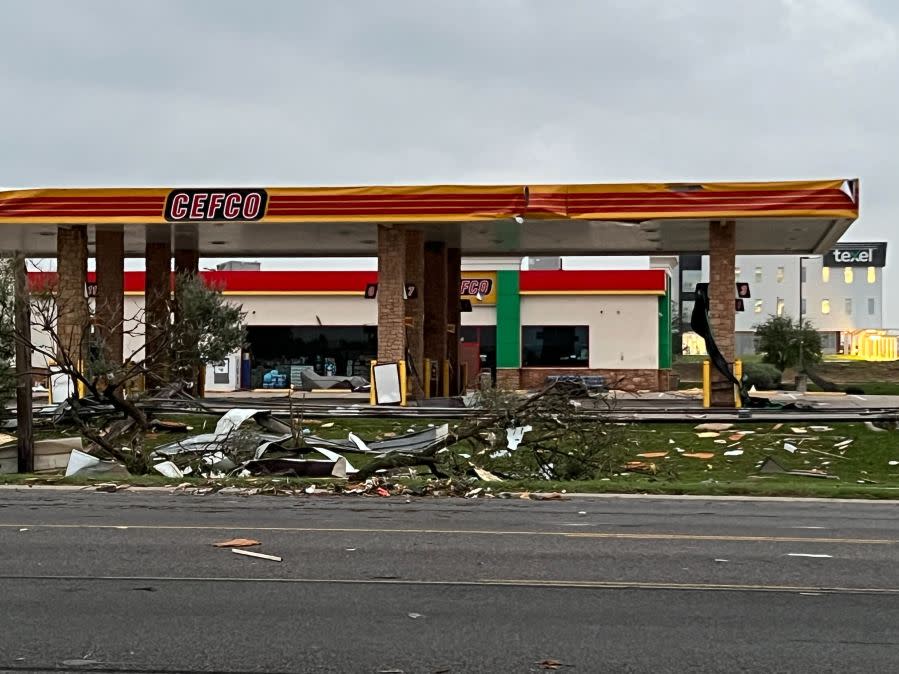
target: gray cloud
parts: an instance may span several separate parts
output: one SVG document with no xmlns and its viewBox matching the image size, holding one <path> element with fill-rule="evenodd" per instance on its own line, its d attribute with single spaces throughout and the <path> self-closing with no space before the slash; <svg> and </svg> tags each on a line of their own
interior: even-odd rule
<svg viewBox="0 0 899 674">
<path fill-rule="evenodd" d="M 899 9 L 889 0 L 762 0 L 753 3 L 647 0 L 544 3 L 540 0 L 277 2 L 42 1 L 6 3 L 0 33 L 0 185 L 206 184 L 211 183 L 317 184 L 492 181 L 562 181 L 775 179 L 860 176 L 863 181 L 862 217 L 848 238 L 889 238 L 899 198 L 892 182 L 899 173 L 899 146 L 893 117 L 899 95 Z M 899 301 L 895 301 L 887 320 L 899 322 Z M 895 247 L 889 264 L 899 263 Z"/>
</svg>

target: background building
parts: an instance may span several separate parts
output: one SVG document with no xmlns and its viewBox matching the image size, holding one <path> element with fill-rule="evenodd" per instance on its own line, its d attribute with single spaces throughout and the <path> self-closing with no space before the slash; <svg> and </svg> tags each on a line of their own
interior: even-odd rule
<svg viewBox="0 0 899 674">
<path fill-rule="evenodd" d="M 736 354 L 742 355 L 755 353 L 754 327 L 773 315 L 807 319 L 821 333 L 824 353 L 852 355 L 872 359 L 896 359 L 896 337 L 883 324 L 883 275 L 886 257 L 886 242 L 864 243 L 841 243 L 824 256 L 736 256 L 735 282 L 749 283 L 751 297 L 744 301 L 744 310 L 736 315 Z M 689 332 L 689 320 L 693 304 L 695 283 L 708 281 L 708 257 L 696 255 L 681 256 L 677 272 L 676 299 L 684 325 L 681 353 L 704 354 L 704 340 Z"/>
</svg>

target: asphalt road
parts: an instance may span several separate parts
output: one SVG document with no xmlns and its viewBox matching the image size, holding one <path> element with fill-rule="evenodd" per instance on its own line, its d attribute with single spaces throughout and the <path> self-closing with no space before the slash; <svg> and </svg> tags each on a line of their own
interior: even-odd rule
<svg viewBox="0 0 899 674">
<path fill-rule="evenodd" d="M 1 489 L 0 494 L 0 671 L 212 672 L 542 672 L 540 661 L 557 661 L 570 672 L 891 672 L 899 661 L 899 522 L 897 504 L 652 498 L 599 498 L 550 501 L 374 498 L 204 496 Z M 261 540 L 257 551 L 283 557 L 282 563 L 240 556 L 211 544 L 237 536 Z"/>
</svg>

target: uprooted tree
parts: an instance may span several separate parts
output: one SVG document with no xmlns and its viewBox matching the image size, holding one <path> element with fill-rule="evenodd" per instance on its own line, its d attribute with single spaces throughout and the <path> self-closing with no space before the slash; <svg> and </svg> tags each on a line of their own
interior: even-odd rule
<svg viewBox="0 0 899 674">
<path fill-rule="evenodd" d="M 613 403 L 605 396 L 579 396 L 580 391 L 566 383 L 555 383 L 535 394 L 524 397 L 511 392 L 488 390 L 480 394 L 483 413 L 474 421 L 463 423 L 453 429 L 446 442 L 415 453 L 394 452 L 377 458 L 361 468 L 356 477 L 363 480 L 382 470 L 411 467 L 427 467 L 438 477 L 461 476 L 476 468 L 504 479 L 588 480 L 621 471 L 627 462 L 627 449 L 621 441 L 619 428 L 608 419 Z"/>
<path fill-rule="evenodd" d="M 154 382 L 172 394 L 191 391 L 197 380 L 197 373 L 205 363 L 219 361 L 245 344 L 245 315 L 240 307 L 226 301 L 220 288 L 211 286 L 195 275 L 177 274 L 173 294 L 166 299 L 166 314 L 177 317 L 162 326 L 149 324 L 145 310 L 139 307 L 119 325 L 105 325 L 105 330 L 120 330 L 126 342 L 135 346 L 122 358 L 110 353 L 99 326 L 106 319 L 86 302 L 70 310 L 76 315 L 60 315 L 57 285 L 51 282 L 31 290 L 32 335 L 17 335 L 37 354 L 54 364 L 55 373 L 70 379 L 72 387 L 63 416 L 74 423 L 89 444 L 88 450 L 100 457 L 120 460 L 131 472 L 142 473 L 149 469 L 149 458 L 143 450 L 142 436 L 151 428 L 142 404 L 139 381 Z"/>
</svg>

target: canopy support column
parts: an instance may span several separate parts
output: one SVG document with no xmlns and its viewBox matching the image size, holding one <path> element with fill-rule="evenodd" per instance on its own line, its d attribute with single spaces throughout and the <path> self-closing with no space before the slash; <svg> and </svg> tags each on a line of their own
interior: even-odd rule
<svg viewBox="0 0 899 674">
<path fill-rule="evenodd" d="M 86 357 L 89 337 L 89 311 L 86 293 L 87 271 L 87 225 L 58 226 L 57 235 L 57 276 L 58 280 L 56 301 L 57 305 L 57 360 L 61 363 L 66 363 L 78 369 L 82 368 Z"/>
<path fill-rule="evenodd" d="M 148 373 L 147 388 L 157 388 L 169 382 L 171 271 L 171 242 L 167 235 L 165 239 L 147 240 L 145 251 L 145 318 L 146 322 L 145 335 L 145 356 Z"/>
<path fill-rule="evenodd" d="M 447 338 L 447 358 L 449 362 L 450 380 L 450 395 L 458 395 L 465 392 L 461 389 L 466 385 L 461 379 L 460 364 L 461 300 L 460 296 L 461 278 L 461 252 L 459 248 L 447 248 L 446 302 Z"/>
<path fill-rule="evenodd" d="M 423 371 L 424 353 L 423 336 L 424 312 L 424 232 L 409 228 L 405 233 L 405 281 L 408 286 L 414 286 L 415 292 L 407 297 L 405 304 L 405 314 L 407 359 L 410 365 L 408 375 L 410 395 L 414 398 L 424 398 L 423 386 L 425 379 Z"/>
<path fill-rule="evenodd" d="M 732 370 L 735 356 L 735 223 L 731 221 L 711 221 L 709 228 L 710 271 L 709 302 L 710 324 L 714 340 L 728 365 Z M 713 366 L 711 370 L 711 399 L 710 403 L 712 407 L 734 407 L 734 392 L 733 383 Z"/>
<path fill-rule="evenodd" d="M 425 268 L 427 272 L 424 288 L 424 302 L 423 349 L 424 357 L 433 363 L 438 363 L 438 382 L 442 376 L 442 364 L 447 356 L 447 253 L 445 244 L 441 242 L 427 242 L 424 247 Z M 438 387 L 436 395 L 442 395 L 442 388 Z"/>
<path fill-rule="evenodd" d="M 377 294 L 378 310 L 378 363 L 399 362 L 405 360 L 406 346 L 405 309 L 403 296 L 406 273 L 406 252 L 405 229 L 404 225 L 378 225 L 378 290 Z"/>
<path fill-rule="evenodd" d="M 96 229 L 96 250 L 95 255 L 97 279 L 96 316 L 98 335 L 108 363 L 113 366 L 120 366 L 123 362 L 124 310 L 124 232 L 122 226 L 111 226 Z"/>
</svg>

